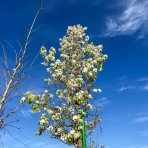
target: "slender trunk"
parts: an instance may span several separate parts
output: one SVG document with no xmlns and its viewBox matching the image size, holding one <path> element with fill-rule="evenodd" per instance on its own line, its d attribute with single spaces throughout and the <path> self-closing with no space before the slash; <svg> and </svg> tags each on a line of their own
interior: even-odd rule
<svg viewBox="0 0 148 148">
<path fill-rule="evenodd" d="M 3 105 L 7 97 L 8 92 L 12 83 L 16 73 L 16 71 L 12 76 L 7 86 L 6 87 L 6 88 L 2 97 L 0 101 L 0 112 L 2 112 Z"/>
<path fill-rule="evenodd" d="M 82 141 L 80 137 L 75 145 L 75 148 L 82 148 Z"/>
<path fill-rule="evenodd" d="M 1 100 L 0 101 L 0 112 L 2 112 L 2 110 L 4 103 L 7 98 L 7 95 L 11 86 L 11 84 L 12 84 L 17 73 L 17 71 L 19 68 L 21 64 L 20 62 L 19 62 L 16 67 L 10 79 L 8 84 L 7 85 L 3 95 L 2 96 Z"/>
<path fill-rule="evenodd" d="M 0 100 L 0 118 L 1 116 L 2 108 L 2 104 Z"/>
</svg>

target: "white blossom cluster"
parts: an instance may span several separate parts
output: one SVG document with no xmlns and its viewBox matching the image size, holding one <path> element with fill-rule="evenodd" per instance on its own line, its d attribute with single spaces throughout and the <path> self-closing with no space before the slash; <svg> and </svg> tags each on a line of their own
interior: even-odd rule
<svg viewBox="0 0 148 148">
<path fill-rule="evenodd" d="M 91 89 L 94 93 L 100 93 L 102 89 L 94 89 L 92 90 L 92 86 L 96 80 L 98 72 L 103 70 L 102 69 L 103 62 L 107 59 L 107 55 L 103 55 L 102 52 L 103 46 L 101 45 L 96 46 L 92 43 L 89 43 L 89 36 L 86 35 L 85 32 L 87 28 L 80 25 L 74 26 L 69 26 L 67 30 L 66 36 L 60 39 L 60 46 L 59 50 L 60 54 L 60 59 L 57 59 L 55 56 L 56 51 L 52 46 L 49 51 L 44 47 L 42 45 L 40 52 L 44 60 L 43 65 L 47 66 L 47 72 L 50 73 L 50 77 L 44 80 L 47 84 L 51 85 L 55 84 L 57 89 L 55 93 L 57 97 L 57 101 L 53 101 L 54 96 L 48 91 L 44 91 L 43 96 L 34 95 L 30 92 L 25 95 L 25 99 L 23 98 L 21 102 L 24 103 L 25 101 L 32 104 L 32 111 L 37 112 L 44 110 L 45 113 L 41 115 L 38 123 L 39 125 L 38 135 L 45 131 L 49 132 L 51 135 L 65 143 L 74 145 L 81 136 L 82 126 L 82 108 L 83 110 L 83 114 L 86 118 L 86 130 L 87 132 L 91 131 L 100 120 L 99 116 L 95 116 L 93 118 L 89 118 L 89 112 L 93 113 L 93 107 L 90 103 L 93 99 L 91 93 Z"/>
</svg>

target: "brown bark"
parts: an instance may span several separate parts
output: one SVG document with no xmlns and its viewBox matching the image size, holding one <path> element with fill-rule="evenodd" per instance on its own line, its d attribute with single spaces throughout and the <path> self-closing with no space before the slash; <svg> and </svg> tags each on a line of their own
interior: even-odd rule
<svg viewBox="0 0 148 148">
<path fill-rule="evenodd" d="M 25 72 L 23 71 L 21 71 L 23 67 L 23 62 L 26 58 L 26 54 L 28 46 L 30 41 L 30 37 L 35 23 L 38 16 L 42 8 L 42 5 L 37 12 L 35 17 L 34 18 L 31 26 L 29 30 L 27 35 L 24 47 L 19 43 L 20 47 L 20 51 L 17 53 L 14 47 L 13 49 L 16 55 L 16 68 L 15 66 L 11 75 L 10 70 L 7 63 L 7 58 L 5 49 L 2 44 L 2 46 L 4 53 L 4 63 L 6 68 L 6 72 L 4 71 L 4 75 L 6 80 L 6 87 L 3 94 L 1 95 L 0 102 L 0 129 L 7 125 L 9 124 L 3 125 L 4 120 L 5 120 L 21 106 L 19 105 L 14 109 L 9 110 L 6 114 L 5 117 L 2 117 L 3 111 L 6 107 L 5 108 L 5 103 L 9 101 L 10 100 L 9 95 L 16 90 L 16 87 L 19 83 L 22 77 L 20 75 L 24 75 L 31 67 L 34 61 L 26 68 Z M 20 78 L 18 79 L 16 78 L 19 73 Z M 41 4 L 42 4 L 42 0 L 41 0 Z M 8 77 L 7 74 L 5 73 L 8 73 Z M 8 80 L 10 81 L 7 82 L 7 80 Z M 10 122 L 8 123 L 13 123 L 11 122 Z"/>
<path fill-rule="evenodd" d="M 75 145 L 75 148 L 82 148 L 82 141 L 80 137 Z"/>
</svg>

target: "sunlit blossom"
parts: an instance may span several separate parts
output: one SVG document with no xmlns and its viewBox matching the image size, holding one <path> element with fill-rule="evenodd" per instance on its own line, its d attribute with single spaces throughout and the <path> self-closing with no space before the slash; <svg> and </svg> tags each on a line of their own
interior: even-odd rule
<svg viewBox="0 0 148 148">
<path fill-rule="evenodd" d="M 24 98 L 20 99 L 22 103 L 27 102 L 32 105 L 34 112 L 45 112 L 40 117 L 38 122 L 39 126 L 38 130 L 37 135 L 41 135 L 45 131 L 50 133 L 54 137 L 70 145 L 75 145 L 75 142 L 77 142 L 77 139 L 81 137 L 82 127 L 83 119 L 82 121 L 82 116 L 86 117 L 86 134 L 91 133 L 95 127 L 97 123 L 101 121 L 101 120 L 96 113 L 92 111 L 94 105 L 89 103 L 92 102 L 94 98 L 94 93 L 91 94 L 92 91 L 96 93 L 101 93 L 101 89 L 92 89 L 92 87 L 97 78 L 97 74 L 102 70 L 103 62 L 107 59 L 107 55 L 102 54 L 103 45 L 99 45 L 95 46 L 94 43 L 89 43 L 90 38 L 86 33 L 87 27 L 82 27 L 81 25 L 77 25 L 73 26 L 69 26 L 66 33 L 64 37 L 60 39 L 60 46 L 59 50 L 56 50 L 53 46 L 48 50 L 42 45 L 40 52 L 44 60 L 42 64 L 47 67 L 45 68 L 49 75 L 50 76 L 43 80 L 50 86 L 49 89 L 45 90 L 41 96 L 28 92 L 26 93 Z M 60 51 L 58 56 L 55 55 L 57 51 Z M 57 57 L 61 57 L 58 60 Z M 90 111 L 91 113 L 91 118 L 90 115 Z"/>
</svg>

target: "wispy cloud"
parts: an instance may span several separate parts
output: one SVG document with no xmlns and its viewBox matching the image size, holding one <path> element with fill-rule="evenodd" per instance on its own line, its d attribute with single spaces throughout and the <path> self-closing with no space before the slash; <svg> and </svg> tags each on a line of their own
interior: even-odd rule
<svg viewBox="0 0 148 148">
<path fill-rule="evenodd" d="M 143 82 L 148 81 L 148 77 L 142 77 L 138 79 L 139 82 Z"/>
<path fill-rule="evenodd" d="M 143 88 L 144 90 L 148 90 L 148 84 L 146 84 Z"/>
<path fill-rule="evenodd" d="M 135 118 L 132 122 L 133 123 L 143 123 L 148 122 L 148 115 L 144 115 L 146 116 L 140 116 Z"/>
<path fill-rule="evenodd" d="M 139 32 L 138 38 L 142 38 L 146 36 L 148 33 L 148 27 L 147 29 L 148 21 L 148 1 L 146 0 L 140 0 L 142 1 L 137 0 L 133 0 L 125 1 L 126 0 L 122 1 L 122 5 L 124 6 L 124 10 L 121 13 L 121 14 L 109 17 L 108 17 L 106 22 L 107 28 L 105 32 L 105 35 L 108 36 L 128 35 L 131 35 L 135 33 Z"/>
<path fill-rule="evenodd" d="M 106 97 L 102 97 L 102 98 L 98 100 L 98 105 L 103 108 L 105 106 L 111 103 L 111 100 Z"/>
<path fill-rule="evenodd" d="M 137 88 L 134 86 L 123 86 L 118 89 L 116 90 L 121 92 L 123 91 L 130 90 Z"/>
<path fill-rule="evenodd" d="M 22 109 L 18 114 L 24 117 L 30 117 L 33 112 L 31 112 L 33 111 L 29 109 L 27 110 Z"/>
<path fill-rule="evenodd" d="M 146 137 L 145 136 L 147 137 L 148 135 L 148 130 L 144 130 L 144 131 L 139 132 L 140 136 Z"/>
<path fill-rule="evenodd" d="M 148 91 L 148 85 L 147 81 L 148 81 L 147 77 L 143 77 L 139 79 L 131 82 L 132 83 L 125 82 L 128 84 L 124 84 L 124 79 L 122 83 L 121 81 L 117 89 L 116 90 L 116 91 L 121 92 L 132 90 L 137 91 Z"/>
</svg>

